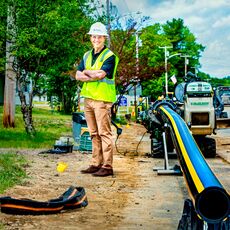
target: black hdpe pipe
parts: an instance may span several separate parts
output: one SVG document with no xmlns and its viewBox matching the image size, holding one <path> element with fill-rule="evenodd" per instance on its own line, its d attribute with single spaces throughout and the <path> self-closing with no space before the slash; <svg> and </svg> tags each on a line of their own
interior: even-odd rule
<svg viewBox="0 0 230 230">
<path fill-rule="evenodd" d="M 230 197 L 226 190 L 225 190 L 212 171 L 205 160 L 191 133 L 186 124 L 179 114 L 175 112 L 173 106 L 169 106 L 163 102 L 158 102 L 157 106 L 154 109 L 155 114 L 161 118 L 165 122 L 169 125 L 170 131 L 174 146 L 176 150 L 182 171 L 187 184 L 188 189 L 194 205 L 196 211 L 199 217 L 208 223 L 213 224 L 220 223 L 226 219 L 230 214 Z"/>
</svg>

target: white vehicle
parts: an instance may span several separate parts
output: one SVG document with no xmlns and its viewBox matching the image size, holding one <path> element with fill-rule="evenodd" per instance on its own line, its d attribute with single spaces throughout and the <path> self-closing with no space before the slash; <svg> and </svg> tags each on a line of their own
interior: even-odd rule
<svg viewBox="0 0 230 230">
<path fill-rule="evenodd" d="M 184 82 L 178 85 L 175 89 L 175 97 L 177 98 L 180 110 L 181 110 L 181 115 L 187 124 L 191 131 L 194 138 L 199 146 L 205 157 L 215 157 L 216 153 L 216 144 L 215 139 L 207 136 L 215 133 L 216 123 L 216 117 L 213 98 L 214 93 L 211 85 L 207 82 L 195 80 L 190 82 Z"/>
</svg>

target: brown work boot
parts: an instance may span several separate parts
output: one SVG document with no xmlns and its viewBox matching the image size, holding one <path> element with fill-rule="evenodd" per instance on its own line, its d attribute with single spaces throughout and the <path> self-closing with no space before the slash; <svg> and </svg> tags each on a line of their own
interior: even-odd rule
<svg viewBox="0 0 230 230">
<path fill-rule="evenodd" d="M 95 176 L 102 177 L 113 175 L 113 169 L 101 168 L 99 168 L 101 169 L 91 175 Z"/>
<path fill-rule="evenodd" d="M 94 173 L 100 170 L 101 167 L 97 167 L 97 166 L 90 165 L 87 169 L 83 170 L 81 170 L 81 173 L 85 174 L 89 174 Z"/>
</svg>

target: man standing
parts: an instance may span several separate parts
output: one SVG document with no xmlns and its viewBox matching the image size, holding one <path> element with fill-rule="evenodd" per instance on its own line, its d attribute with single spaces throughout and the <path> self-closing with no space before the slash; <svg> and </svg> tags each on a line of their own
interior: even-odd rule
<svg viewBox="0 0 230 230">
<path fill-rule="evenodd" d="M 94 176 L 106 176 L 113 175 L 113 169 L 112 165 L 113 161 L 113 146 L 111 124 L 111 108 L 116 99 L 115 76 L 118 63 L 118 57 L 109 49 L 105 45 L 106 38 L 108 35 L 105 25 L 99 22 L 95 22 L 91 27 L 89 33 L 93 49 L 85 53 L 76 73 L 76 80 L 84 82 L 80 95 L 84 97 L 84 108 L 85 116 L 92 141 L 92 158 L 90 166 L 86 169 L 80 172 L 91 174 Z"/>
</svg>

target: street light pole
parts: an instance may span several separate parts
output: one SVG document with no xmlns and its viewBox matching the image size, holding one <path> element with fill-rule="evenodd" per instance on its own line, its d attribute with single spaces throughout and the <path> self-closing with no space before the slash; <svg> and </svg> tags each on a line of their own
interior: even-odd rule
<svg viewBox="0 0 230 230">
<path fill-rule="evenodd" d="M 136 76 L 138 79 L 139 75 L 139 36 L 137 35 L 141 32 L 136 31 L 135 35 L 136 37 Z"/>
<path fill-rule="evenodd" d="M 135 121 L 137 118 L 137 106 L 136 91 L 137 84 L 139 77 L 139 35 L 137 34 L 141 33 L 137 31 L 135 32 L 136 42 L 136 76 L 134 80 L 134 100 L 135 116 Z"/>
<path fill-rule="evenodd" d="M 163 48 L 164 49 L 165 57 L 165 95 L 167 99 L 168 96 L 168 78 L 167 63 L 167 58 L 168 54 L 167 49 L 172 48 L 174 47 L 170 46 L 163 46 L 165 47 L 160 47 L 158 48 Z"/>
<path fill-rule="evenodd" d="M 167 64 L 169 63 L 167 63 L 169 59 L 175 56 L 182 55 L 179 53 L 177 53 L 169 56 L 169 52 L 167 52 L 167 48 L 174 48 L 170 46 L 166 46 L 164 47 L 160 47 L 158 48 L 163 48 L 165 52 L 165 95 L 166 93 L 165 97 L 168 98 L 168 75 Z"/>
<path fill-rule="evenodd" d="M 188 62 L 189 60 L 187 59 L 191 56 L 187 55 L 182 56 L 184 55 L 182 55 L 180 56 L 185 58 L 185 65 L 184 63 L 185 67 L 184 69 L 185 73 L 185 77 L 187 74 L 187 68 Z"/>
</svg>

